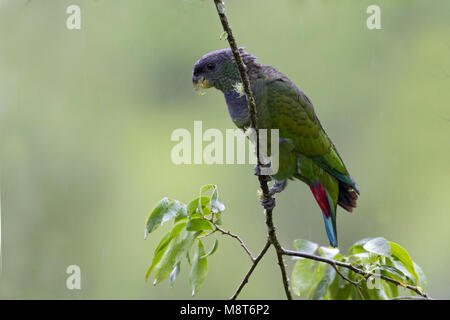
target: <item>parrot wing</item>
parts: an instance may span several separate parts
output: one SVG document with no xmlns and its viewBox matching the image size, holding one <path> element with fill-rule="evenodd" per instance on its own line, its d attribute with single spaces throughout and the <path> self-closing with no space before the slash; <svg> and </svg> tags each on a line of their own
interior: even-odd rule
<svg viewBox="0 0 450 320">
<path fill-rule="evenodd" d="M 280 137 L 291 139 L 295 147 L 295 151 L 301 155 L 309 157 L 319 166 L 343 183 L 353 188 L 359 193 L 354 181 L 348 172 L 343 162 L 331 140 L 326 133 L 314 111 L 313 105 L 307 96 L 299 89 L 288 78 L 271 67 L 267 67 L 265 71 L 266 77 L 264 84 L 265 97 L 264 105 L 270 115 L 270 128 L 279 128 Z"/>
</svg>

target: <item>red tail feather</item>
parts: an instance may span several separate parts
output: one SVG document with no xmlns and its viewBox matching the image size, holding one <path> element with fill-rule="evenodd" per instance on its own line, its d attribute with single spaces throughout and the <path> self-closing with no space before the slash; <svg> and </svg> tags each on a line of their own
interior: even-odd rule
<svg viewBox="0 0 450 320">
<path fill-rule="evenodd" d="M 328 218 L 331 216 L 331 212 L 326 192 L 324 188 L 320 183 L 321 182 L 317 182 L 309 186 L 314 196 L 324 215 Z"/>
</svg>

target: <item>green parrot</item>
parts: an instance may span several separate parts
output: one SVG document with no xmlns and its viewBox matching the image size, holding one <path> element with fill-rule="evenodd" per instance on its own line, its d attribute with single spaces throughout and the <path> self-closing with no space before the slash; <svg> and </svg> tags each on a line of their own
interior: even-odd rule
<svg viewBox="0 0 450 320">
<path fill-rule="evenodd" d="M 331 246 L 338 246 L 336 226 L 336 210 L 338 204 L 347 211 L 352 212 L 356 205 L 359 192 L 355 182 L 349 173 L 335 147 L 323 128 L 316 114 L 310 100 L 290 79 L 273 67 L 261 64 L 256 61 L 256 57 L 239 48 L 244 63 L 256 104 L 257 112 L 257 128 L 279 129 L 279 169 L 272 177 L 274 183 L 270 190 L 271 194 L 283 191 L 287 184 L 287 180 L 301 180 L 309 186 L 322 212 L 327 233 Z M 246 97 L 239 89 L 241 78 L 232 51 L 228 48 L 207 53 L 194 64 L 192 79 L 196 89 L 214 87 L 223 92 L 231 118 L 236 126 L 244 130 L 251 127 L 251 122 Z"/>
</svg>

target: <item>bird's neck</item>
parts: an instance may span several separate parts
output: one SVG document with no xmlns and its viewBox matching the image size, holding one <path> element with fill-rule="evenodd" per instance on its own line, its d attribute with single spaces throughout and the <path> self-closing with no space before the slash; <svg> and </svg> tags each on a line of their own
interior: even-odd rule
<svg viewBox="0 0 450 320">
<path fill-rule="evenodd" d="M 250 121 L 247 100 L 245 93 L 244 95 L 242 84 L 239 92 L 236 87 L 236 84 L 241 83 L 241 79 L 239 73 L 236 73 L 232 79 L 231 84 L 227 83 L 226 89 L 221 91 L 224 93 L 230 116 L 235 124 L 240 128 L 246 128 L 250 126 Z M 254 82 L 259 76 L 261 68 L 261 65 L 256 63 L 250 63 L 246 64 L 247 70 L 247 75 L 249 79 L 251 86 Z"/>
<path fill-rule="evenodd" d="M 231 93 L 236 91 L 237 86 L 240 82 L 240 78 L 239 74 L 235 74 L 228 76 L 215 80 L 215 87 L 221 91 L 225 94 Z"/>
<path fill-rule="evenodd" d="M 239 93 L 235 91 L 231 91 L 224 94 L 227 105 L 229 114 L 233 121 L 239 128 L 248 127 L 249 117 L 248 107 L 247 102 L 246 96 Z"/>
<path fill-rule="evenodd" d="M 220 90 L 225 94 L 230 94 L 236 90 L 238 85 L 242 82 L 238 68 L 234 62 L 233 62 L 223 67 L 222 76 L 220 79 L 215 79 L 215 87 Z M 256 77 L 257 77 L 262 66 L 251 59 L 246 59 L 248 60 L 244 60 L 246 69 L 246 73 L 251 83 Z"/>
</svg>

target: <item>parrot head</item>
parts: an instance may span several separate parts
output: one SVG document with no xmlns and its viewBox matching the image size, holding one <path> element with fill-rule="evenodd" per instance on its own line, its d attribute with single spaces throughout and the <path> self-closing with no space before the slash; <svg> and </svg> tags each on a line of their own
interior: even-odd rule
<svg viewBox="0 0 450 320">
<path fill-rule="evenodd" d="M 205 89 L 213 87 L 220 90 L 225 93 L 233 90 L 241 81 L 238 69 L 234 61 L 234 57 L 231 49 L 221 49 L 209 53 L 205 55 L 196 62 L 193 69 L 192 80 L 195 88 L 198 93 L 201 89 Z M 243 48 L 239 48 L 245 65 L 255 60 L 257 58 L 243 51 Z"/>
</svg>

